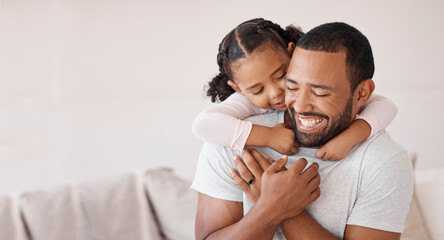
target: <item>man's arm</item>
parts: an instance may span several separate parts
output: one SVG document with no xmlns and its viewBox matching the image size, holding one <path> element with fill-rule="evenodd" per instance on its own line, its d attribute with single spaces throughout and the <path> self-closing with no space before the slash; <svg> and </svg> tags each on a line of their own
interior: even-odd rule
<svg viewBox="0 0 444 240">
<path fill-rule="evenodd" d="M 207 195 L 199 193 L 198 208 L 196 216 L 196 224 L 195 228 L 196 232 L 196 239 L 268 239 L 272 239 L 275 231 L 280 221 L 276 219 L 273 220 L 270 214 L 265 211 L 268 209 L 263 209 L 259 207 L 252 208 L 244 218 L 243 213 L 243 206 L 242 202 L 235 202 L 213 198 Z"/>
<path fill-rule="evenodd" d="M 257 150 L 251 150 L 252 154 L 243 154 L 244 158 L 244 162 L 240 161 L 236 161 L 236 166 L 240 172 L 240 176 L 233 176 L 236 182 L 246 194 L 254 202 L 256 198 L 261 198 L 261 188 L 257 188 L 260 184 L 262 171 L 268 167 L 267 161 Z M 305 210 L 296 216 L 286 219 L 281 223 L 281 227 L 287 239 L 338 239 L 320 225 Z M 347 224 L 343 239 L 373 239 L 390 240 L 399 239 L 401 234 L 396 232 L 385 231 L 351 224 Z M 384 166 L 382 171 L 378 171 L 378 174 L 373 175 L 377 180 L 371 181 L 371 184 L 375 184 L 378 186 L 377 182 L 380 181 L 386 185 L 391 185 L 391 189 L 395 189 L 403 185 L 410 186 L 408 176 L 408 171 L 399 171 L 407 176 L 398 175 L 392 178 L 382 178 L 388 175 L 383 171 L 393 171 L 394 167 L 399 167 L 403 164 L 402 157 L 400 162 L 396 161 L 392 161 Z M 247 184 L 241 179 L 250 172 L 254 174 L 256 180 L 253 186 Z M 362 211 L 356 210 L 367 204 L 365 200 L 361 200 L 356 203 L 355 209 L 358 213 Z M 392 209 L 394 205 L 390 205 L 383 196 L 380 201 Z M 376 193 L 371 191 L 366 193 L 374 197 L 380 194 L 384 195 L 384 193 Z M 370 189 L 380 189 L 377 187 L 367 186 Z M 372 198 L 371 203 L 377 201 Z M 376 205 L 368 205 L 366 208 Z M 284 167 L 281 171 L 286 171 Z"/>
<path fill-rule="evenodd" d="M 196 235 L 197 239 L 271 239 L 277 227 L 283 220 L 297 215 L 307 206 L 312 202 L 319 197 L 319 188 L 313 186 L 309 183 L 317 174 L 318 169 L 317 164 L 311 166 L 305 171 L 301 173 L 307 164 L 307 160 L 303 159 L 296 162 L 291 168 L 284 172 L 280 171 L 286 164 L 287 160 L 286 157 L 274 162 L 260 177 L 262 182 L 261 187 L 261 197 L 250 210 L 247 215 L 243 216 L 242 203 L 218 199 L 202 194 L 199 195 L 198 211 L 196 217 Z M 313 192 L 313 188 L 318 190 Z"/>
<path fill-rule="evenodd" d="M 322 240 L 339 239 L 334 236 L 317 223 L 305 210 L 302 213 L 295 217 L 282 221 L 281 227 L 287 240 L 295 239 L 299 240 L 324 239 Z M 391 232 L 359 226 L 353 225 L 347 225 L 345 229 L 344 239 L 347 240 L 399 240 L 401 235 L 400 233 Z"/>
</svg>

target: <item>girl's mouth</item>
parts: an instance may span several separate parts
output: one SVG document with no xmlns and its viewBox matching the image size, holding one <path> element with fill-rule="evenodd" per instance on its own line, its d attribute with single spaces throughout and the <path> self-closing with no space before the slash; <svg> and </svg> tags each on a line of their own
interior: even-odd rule
<svg viewBox="0 0 444 240">
<path fill-rule="evenodd" d="M 275 104 L 274 105 L 278 107 L 282 107 L 286 106 L 285 101 L 286 100 L 281 100 L 281 101 Z"/>
</svg>

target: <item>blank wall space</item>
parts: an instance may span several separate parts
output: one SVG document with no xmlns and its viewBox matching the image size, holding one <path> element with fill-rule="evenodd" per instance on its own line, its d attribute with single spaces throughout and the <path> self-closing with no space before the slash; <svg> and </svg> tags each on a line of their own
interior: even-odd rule
<svg viewBox="0 0 444 240">
<path fill-rule="evenodd" d="M 241 1 L 227 0 L 222 4 L 199 0 L 192 1 L 82 0 L 55 1 L 51 0 L 1 0 L 0 5 L 0 193 L 14 192 L 95 178 L 118 173 L 162 166 L 172 167 L 183 177 L 192 179 L 201 143 L 191 132 L 191 123 L 198 112 L 211 104 L 203 96 L 202 88 L 217 72 L 216 57 L 218 45 L 225 34 L 242 21 L 259 16 L 271 19 L 282 25 L 295 24 L 307 30 L 322 23 L 333 21 L 345 21 L 357 27 L 367 35 L 373 47 L 376 65 L 375 81 L 378 93 L 382 93 L 397 103 L 399 114 L 388 130 L 393 138 L 409 150 L 418 152 L 418 170 L 444 167 L 444 161 L 439 151 L 443 144 L 443 129 L 437 120 L 443 118 L 444 84 L 441 72 L 441 58 L 444 54 L 444 33 L 440 30 L 444 24 L 442 16 L 444 1 L 354 1 L 350 0 L 313 2 L 301 1 Z"/>
</svg>

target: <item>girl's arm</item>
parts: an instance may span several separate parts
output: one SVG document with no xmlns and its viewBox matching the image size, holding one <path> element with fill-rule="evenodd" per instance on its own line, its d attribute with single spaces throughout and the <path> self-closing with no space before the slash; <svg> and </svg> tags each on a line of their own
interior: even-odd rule
<svg viewBox="0 0 444 240">
<path fill-rule="evenodd" d="M 348 128 L 327 143 L 316 152 L 316 157 L 325 160 L 341 160 L 349 153 L 352 147 L 373 136 L 387 127 L 394 119 L 397 113 L 397 108 L 393 102 L 382 96 L 373 94 L 362 108 L 357 118 L 352 122 Z"/>
<path fill-rule="evenodd" d="M 372 137 L 372 136 L 388 127 L 388 126 L 394 119 L 397 114 L 397 107 L 392 101 L 385 97 L 377 94 L 373 94 L 369 99 L 365 105 L 361 109 L 361 111 L 356 119 L 360 119 L 364 120 L 369 124 L 371 128 L 371 132 L 368 138 Z"/>
<path fill-rule="evenodd" d="M 251 116 L 271 112 L 272 110 L 258 108 L 253 104 L 244 96 L 238 93 L 234 93 L 224 101 L 207 109 L 199 114 L 193 123 L 192 128 L 194 134 L 203 140 L 217 145 L 226 146 L 235 149 L 243 149 L 245 146 L 270 147 L 284 154 L 294 153 L 298 150 L 295 146 L 292 130 L 286 128 L 282 125 L 278 125 L 272 128 L 259 125 L 255 125 L 250 122 L 242 120 Z"/>
</svg>

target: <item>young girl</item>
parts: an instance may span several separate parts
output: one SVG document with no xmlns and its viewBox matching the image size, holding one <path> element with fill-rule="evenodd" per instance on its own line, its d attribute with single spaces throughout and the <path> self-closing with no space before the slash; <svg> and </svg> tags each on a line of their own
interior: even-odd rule
<svg viewBox="0 0 444 240">
<path fill-rule="evenodd" d="M 284 77 L 296 42 L 303 34 L 301 30 L 291 25 L 284 30 L 277 24 L 260 18 L 244 22 L 231 31 L 220 43 L 217 58 L 220 73 L 210 81 L 207 96 L 211 97 L 211 102 L 222 101 L 217 105 L 213 106 L 199 114 L 195 120 L 192 127 L 194 134 L 204 140 L 217 145 L 225 146 L 235 149 L 242 149 L 246 146 L 269 147 L 285 155 L 292 155 L 297 152 L 298 144 L 295 140 L 293 131 L 282 123 L 271 128 L 253 124 L 243 119 L 253 115 L 262 114 L 272 111 L 285 111 L 287 108 L 284 101 L 286 86 Z M 348 154 L 352 147 L 387 127 L 394 118 L 397 112 L 396 106 L 385 97 L 373 95 L 356 118 L 347 129 L 321 147 L 316 153 L 316 157 L 325 160 L 341 160 Z M 241 81 L 242 77 L 235 71 L 244 65 L 254 54 L 265 50 L 271 50 L 283 59 L 284 63 L 270 76 L 263 76 L 259 75 L 252 86 L 247 86 Z M 251 69 L 251 71 L 260 71 L 260 69 Z"/>
</svg>

